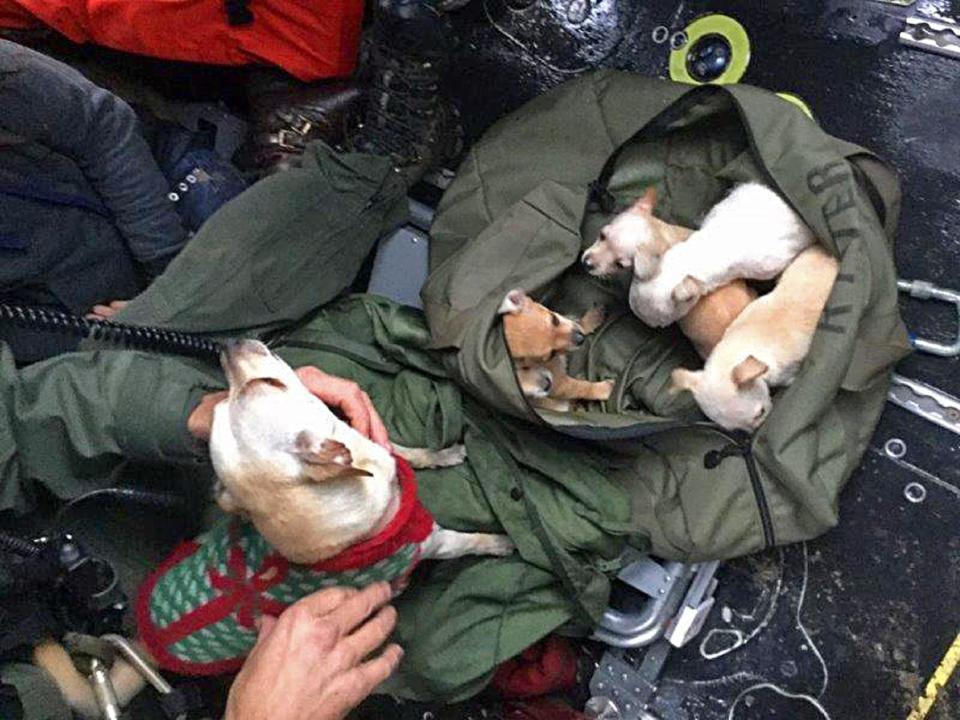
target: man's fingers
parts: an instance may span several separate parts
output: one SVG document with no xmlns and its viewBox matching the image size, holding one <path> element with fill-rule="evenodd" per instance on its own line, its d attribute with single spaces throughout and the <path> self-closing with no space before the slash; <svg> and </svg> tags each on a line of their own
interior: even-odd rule
<svg viewBox="0 0 960 720">
<path fill-rule="evenodd" d="M 368 395 L 354 382 L 326 374 L 315 367 L 306 366 L 298 369 L 296 373 L 308 390 L 326 404 L 331 406 L 340 412 L 355 430 L 383 446 L 389 448 L 389 442 L 387 430 Z"/>
<path fill-rule="evenodd" d="M 367 406 L 364 401 L 365 394 L 357 388 L 353 391 L 349 391 L 340 397 L 337 404 L 340 410 L 354 429 L 366 437 L 370 437 L 371 427 L 371 417 Z"/>
<path fill-rule="evenodd" d="M 340 637 L 345 637 L 368 618 L 374 612 L 386 604 L 392 598 L 392 592 L 388 583 L 376 583 L 364 589 L 331 611 L 325 616 L 325 620 L 334 624 Z"/>
<path fill-rule="evenodd" d="M 398 666 L 403 656 L 403 652 L 399 645 L 388 646 L 381 655 L 341 675 L 331 683 L 329 690 L 341 712 L 345 713 L 355 707 L 367 697 L 380 685 L 392 675 Z"/>
<path fill-rule="evenodd" d="M 313 617 L 324 617 L 356 596 L 359 592 L 353 588 L 339 587 L 319 591 L 304 597 L 291 606 L 288 610 L 297 608 L 308 613 Z"/>
<path fill-rule="evenodd" d="M 117 300 L 104 304 L 96 304 L 86 316 L 89 319 L 105 320 L 110 318 L 123 309 L 129 304 L 129 301 L 121 300 Z"/>
<path fill-rule="evenodd" d="M 382 607 L 374 617 L 362 625 L 351 634 L 342 640 L 338 649 L 340 656 L 339 660 L 342 665 L 337 670 L 347 670 L 353 667 L 383 645 L 396 626 L 397 614 L 393 606 Z"/>
<path fill-rule="evenodd" d="M 278 621 L 278 618 L 270 615 L 261 615 L 257 622 L 258 632 L 258 637 L 256 643 L 258 645 L 265 641 L 272 631 Z"/>
<path fill-rule="evenodd" d="M 370 421 L 370 431 L 368 437 L 378 444 L 388 449 L 391 449 L 387 428 L 379 415 L 370 398 L 366 393 L 361 393 L 368 410 Z"/>
</svg>

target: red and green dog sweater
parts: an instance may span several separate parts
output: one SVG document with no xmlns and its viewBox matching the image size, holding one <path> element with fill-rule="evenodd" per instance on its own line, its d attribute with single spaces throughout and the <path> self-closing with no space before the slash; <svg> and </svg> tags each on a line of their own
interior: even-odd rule
<svg viewBox="0 0 960 720">
<path fill-rule="evenodd" d="M 213 675 L 238 670 L 258 637 L 254 621 L 262 614 L 277 615 L 299 599 L 318 590 L 335 586 L 362 587 L 378 581 L 389 581 L 399 591 L 421 558 L 421 547 L 433 529 L 433 518 L 419 502 L 413 471 L 405 461 L 397 457 L 397 472 L 401 495 L 400 509 L 383 531 L 333 557 L 308 566 L 290 563 L 268 544 L 251 523 L 229 518 L 203 535 L 178 547 L 145 582 L 140 591 L 137 609 L 139 635 L 161 667 L 186 675 Z"/>
</svg>

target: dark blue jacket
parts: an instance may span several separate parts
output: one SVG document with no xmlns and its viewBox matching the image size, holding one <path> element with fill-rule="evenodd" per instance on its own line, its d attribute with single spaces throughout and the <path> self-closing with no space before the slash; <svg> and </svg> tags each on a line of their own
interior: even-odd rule
<svg viewBox="0 0 960 720">
<path fill-rule="evenodd" d="M 168 186 L 139 130 L 137 116 L 127 104 L 62 63 L 17 44 L 0 39 L 0 299 L 61 307 L 80 314 L 99 302 L 133 297 L 141 288 L 144 275 L 156 274 L 186 242 L 187 234 L 172 203 L 167 199 Z M 57 349 L 36 347 L 37 337 L 28 340 L 0 326 L 0 337 L 12 343 L 19 360 L 35 359 Z"/>
</svg>

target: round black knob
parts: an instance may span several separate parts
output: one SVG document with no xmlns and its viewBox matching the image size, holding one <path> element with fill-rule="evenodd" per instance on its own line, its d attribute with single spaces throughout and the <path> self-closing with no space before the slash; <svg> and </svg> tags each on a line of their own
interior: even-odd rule
<svg viewBox="0 0 960 720">
<path fill-rule="evenodd" d="M 719 78 L 729 67 L 733 56 L 731 44 L 724 36 L 717 34 L 710 34 L 698 39 L 691 47 L 687 54 L 687 69 L 689 73 L 695 80 L 706 83 Z"/>
</svg>

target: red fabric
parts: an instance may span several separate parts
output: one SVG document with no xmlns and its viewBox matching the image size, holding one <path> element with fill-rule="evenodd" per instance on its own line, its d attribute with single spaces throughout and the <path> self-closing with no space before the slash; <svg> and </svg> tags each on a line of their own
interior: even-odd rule
<svg viewBox="0 0 960 720">
<path fill-rule="evenodd" d="M 0 28 L 25 29 L 34 28 L 42 24 L 22 6 L 13 0 L 0 0 Z"/>
<path fill-rule="evenodd" d="M 417 499 L 417 490 L 414 473 L 407 461 L 395 456 L 397 472 L 401 495 L 401 505 L 394 517 L 386 527 L 377 535 L 353 546 L 333 557 L 319 562 L 311 566 L 314 570 L 326 572 L 341 572 L 345 570 L 369 566 L 393 554 L 403 545 L 423 542 L 431 533 L 433 526 L 433 518 Z"/>
<path fill-rule="evenodd" d="M 136 603 L 136 617 L 139 636 L 153 657 L 162 668 L 184 675 L 215 675 L 238 671 L 246 658 L 239 658 L 202 664 L 186 662 L 166 651 L 168 644 L 217 622 L 236 611 L 238 624 L 253 628 L 255 618 L 262 614 L 279 615 L 288 607 L 261 594 L 286 579 L 289 566 L 288 561 L 278 555 L 268 556 L 255 577 L 245 581 L 247 572 L 242 553 L 238 547 L 231 547 L 228 561 L 230 572 L 226 576 L 211 570 L 209 577 L 212 584 L 222 594 L 162 629 L 152 623 L 150 613 L 150 600 L 157 582 L 173 567 L 196 552 L 200 546 L 195 540 L 180 544 L 142 584 Z M 311 569 L 326 573 L 337 572 L 371 565 L 395 553 L 404 545 L 424 542 L 432 532 L 434 520 L 418 499 L 415 474 L 406 460 L 395 456 L 401 502 L 396 514 L 381 532 L 333 557 L 314 564 Z"/>
<path fill-rule="evenodd" d="M 502 663 L 497 670 L 491 684 L 504 698 L 519 698 L 539 696 L 568 689 L 576 685 L 577 663 L 577 654 L 568 641 L 556 636 L 550 636 L 528 648 L 519 656 Z"/>
<path fill-rule="evenodd" d="M 250 0 L 249 7 L 255 18 L 252 24 L 236 27 L 229 25 L 223 0 L 0 0 L 0 27 L 23 29 L 47 25 L 77 43 L 90 42 L 118 50 L 165 59 L 223 65 L 269 64 L 279 66 L 302 81 L 347 76 L 353 72 L 357 61 L 364 0 Z"/>
<path fill-rule="evenodd" d="M 570 706 L 558 701 L 545 698 L 539 698 L 532 700 L 512 702 L 504 708 L 504 716 L 506 720 L 589 720 L 587 715 L 573 710 Z"/>
<path fill-rule="evenodd" d="M 229 612 L 232 605 L 232 598 L 224 595 L 203 608 L 203 618 L 197 618 L 202 613 L 192 613 L 164 630 L 157 627 L 152 623 L 150 616 L 150 599 L 156 584 L 168 571 L 182 560 L 193 554 L 200 546 L 194 540 L 180 544 L 174 551 L 146 580 L 140 589 L 137 601 L 136 612 L 137 627 L 140 638 L 155 661 L 163 668 L 179 674 L 190 675 L 194 673 L 193 664 L 184 662 L 166 650 L 165 630 L 170 631 L 173 627 L 182 625 L 184 620 L 194 620 L 196 627 L 178 628 L 182 634 L 188 634 L 208 625 L 211 618 Z M 213 675 L 238 671 L 243 663 L 244 658 L 240 658 L 211 664 L 207 668 L 208 672 Z M 217 606 L 218 600 L 223 607 Z"/>
</svg>

